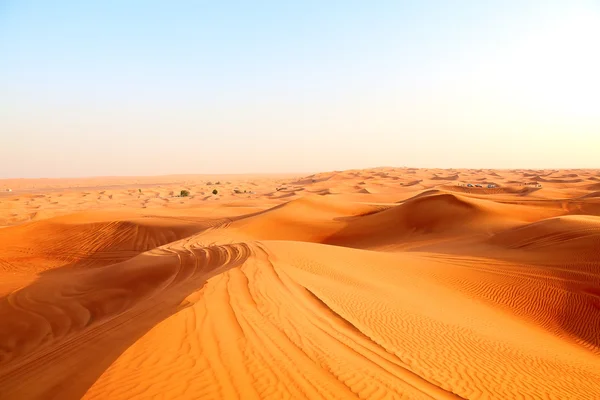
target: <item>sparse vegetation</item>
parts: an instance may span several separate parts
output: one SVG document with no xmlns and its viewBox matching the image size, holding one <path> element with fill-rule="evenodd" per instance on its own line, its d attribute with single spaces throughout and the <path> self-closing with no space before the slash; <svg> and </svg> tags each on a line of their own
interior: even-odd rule
<svg viewBox="0 0 600 400">
<path fill-rule="evenodd" d="M 190 192 L 187 190 L 181 190 L 180 193 L 180 197 L 185 197 L 189 196 Z"/>
<path fill-rule="evenodd" d="M 218 194 L 218 190 L 216 189 L 215 189 L 212 191 L 213 195 L 217 195 Z"/>
<path fill-rule="evenodd" d="M 139 188 L 138 190 L 141 195 L 142 191 L 141 188 L 140 190 Z"/>
</svg>

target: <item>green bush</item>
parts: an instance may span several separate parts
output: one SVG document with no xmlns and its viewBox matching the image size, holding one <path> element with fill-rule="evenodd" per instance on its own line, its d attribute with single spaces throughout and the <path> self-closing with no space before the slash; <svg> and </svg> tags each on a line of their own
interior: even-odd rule
<svg viewBox="0 0 600 400">
<path fill-rule="evenodd" d="M 215 189 L 212 191 L 213 195 L 217 195 L 218 194 L 218 190 L 216 189 Z"/>
<path fill-rule="evenodd" d="M 181 190 L 180 195 L 180 197 L 185 197 L 189 196 L 190 192 L 187 190 Z"/>
</svg>

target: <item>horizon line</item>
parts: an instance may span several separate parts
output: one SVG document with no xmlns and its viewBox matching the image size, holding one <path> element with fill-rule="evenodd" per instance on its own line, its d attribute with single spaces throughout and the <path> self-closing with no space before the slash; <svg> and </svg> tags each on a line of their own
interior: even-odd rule
<svg viewBox="0 0 600 400">
<path fill-rule="evenodd" d="M 431 169 L 451 171 L 464 170 L 474 170 L 525 171 L 571 170 L 600 170 L 600 167 L 590 167 L 592 168 L 579 167 L 559 168 L 561 167 L 543 168 L 509 168 L 473 167 L 425 167 L 403 166 L 377 166 L 374 167 L 338 169 L 332 170 L 314 171 L 278 172 L 250 172 L 228 173 L 179 173 L 157 174 L 123 175 L 95 175 L 83 176 L 35 177 L 0 177 L 0 181 L 11 180 L 41 180 L 64 179 L 89 179 L 112 178 L 122 178 L 185 177 L 200 176 L 204 177 L 219 176 L 283 176 L 304 175 L 326 173 L 330 173 L 359 170 L 386 169 L 384 168 L 399 169 L 410 169 L 427 170 Z"/>
</svg>

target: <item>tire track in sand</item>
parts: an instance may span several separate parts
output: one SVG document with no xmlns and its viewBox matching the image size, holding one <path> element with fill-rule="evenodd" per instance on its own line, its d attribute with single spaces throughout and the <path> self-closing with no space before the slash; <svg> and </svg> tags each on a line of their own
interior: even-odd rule
<svg viewBox="0 0 600 400">
<path fill-rule="evenodd" d="M 186 247 L 183 241 L 139 255 L 122 263 L 77 272 L 56 270 L 43 275 L 34 283 L 10 294 L 0 301 L 0 398 L 52 398 L 53 394 L 66 398 L 80 398 L 101 373 L 131 344 L 160 321 L 180 310 L 185 296 L 199 289 L 207 279 L 227 269 L 241 265 L 251 253 L 251 248 L 245 244 L 204 247 Z"/>
</svg>

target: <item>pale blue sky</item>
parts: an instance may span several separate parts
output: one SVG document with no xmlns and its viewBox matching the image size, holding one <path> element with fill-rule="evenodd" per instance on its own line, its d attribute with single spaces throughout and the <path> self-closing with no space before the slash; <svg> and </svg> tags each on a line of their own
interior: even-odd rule
<svg viewBox="0 0 600 400">
<path fill-rule="evenodd" d="M 0 177 L 57 177 L 107 175 L 143 175 L 184 173 L 305 172 L 378 166 L 527 168 L 562 167 L 600 167 L 600 1 L 125 1 L 0 0 Z"/>
</svg>

